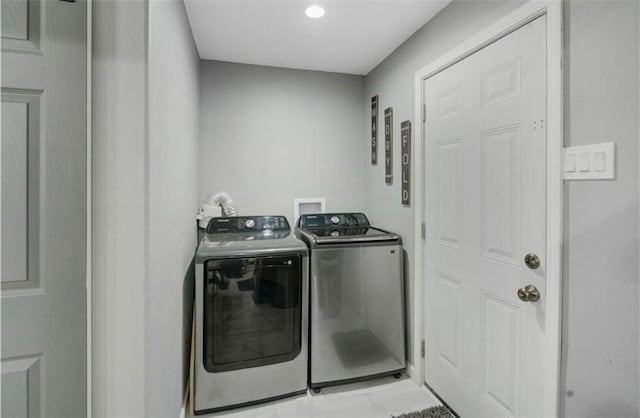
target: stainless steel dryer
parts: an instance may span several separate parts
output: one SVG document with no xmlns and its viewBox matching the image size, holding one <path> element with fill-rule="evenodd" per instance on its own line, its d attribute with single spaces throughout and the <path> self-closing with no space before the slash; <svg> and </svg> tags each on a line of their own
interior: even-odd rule
<svg viewBox="0 0 640 418">
<path fill-rule="evenodd" d="M 405 340 L 402 242 L 399 235 L 371 226 L 363 213 L 303 214 L 298 221 L 297 235 L 310 247 L 310 387 L 316 392 L 325 386 L 350 382 L 392 374 L 398 377 L 405 369 Z"/>
<path fill-rule="evenodd" d="M 201 242 L 197 251 L 196 264 L 194 409 L 197 414 L 251 404 L 306 392 L 308 360 L 307 350 L 308 304 L 308 248 L 292 234 L 286 218 L 279 216 L 215 217 L 209 222 L 206 235 Z"/>
</svg>

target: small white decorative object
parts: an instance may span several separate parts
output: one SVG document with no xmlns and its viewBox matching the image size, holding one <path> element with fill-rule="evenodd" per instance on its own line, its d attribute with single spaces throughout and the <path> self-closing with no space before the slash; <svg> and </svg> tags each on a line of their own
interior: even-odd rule
<svg viewBox="0 0 640 418">
<path fill-rule="evenodd" d="M 303 214 L 314 213 L 321 213 L 326 212 L 326 200 L 323 196 L 318 198 L 294 198 L 294 223 L 297 223 L 298 218 Z"/>
<path fill-rule="evenodd" d="M 204 205 L 199 211 L 196 218 L 198 221 L 198 226 L 203 229 L 205 229 L 210 219 L 214 217 L 222 217 L 222 208 L 219 206 Z"/>
<path fill-rule="evenodd" d="M 229 195 L 223 192 L 220 192 L 212 195 L 203 203 L 196 217 L 199 228 L 206 229 L 207 226 L 210 219 L 214 217 L 229 216 L 237 216 L 237 210 L 233 201 Z"/>
</svg>

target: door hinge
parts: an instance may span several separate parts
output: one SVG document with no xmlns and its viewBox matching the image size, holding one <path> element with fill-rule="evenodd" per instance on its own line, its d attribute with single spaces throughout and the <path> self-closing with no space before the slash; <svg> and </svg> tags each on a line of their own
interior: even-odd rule
<svg viewBox="0 0 640 418">
<path fill-rule="evenodd" d="M 423 104 L 422 115 L 422 121 L 425 122 L 426 122 L 426 104 Z"/>
<path fill-rule="evenodd" d="M 425 356 L 425 340 L 422 340 L 421 343 L 421 357 L 424 358 Z"/>
<path fill-rule="evenodd" d="M 426 239 L 426 226 L 425 222 L 422 222 L 421 227 L 421 236 L 423 240 Z"/>
</svg>

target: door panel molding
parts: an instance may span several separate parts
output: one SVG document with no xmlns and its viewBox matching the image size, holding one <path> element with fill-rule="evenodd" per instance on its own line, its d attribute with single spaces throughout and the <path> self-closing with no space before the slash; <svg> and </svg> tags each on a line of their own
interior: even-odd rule
<svg viewBox="0 0 640 418">
<path fill-rule="evenodd" d="M 27 357 L 10 358 L 2 360 L 2 397 L 3 401 L 2 406 L 2 416 L 15 417 L 36 418 L 40 417 L 40 405 L 42 401 L 42 377 L 41 356 L 31 356 Z"/>
<path fill-rule="evenodd" d="M 481 210 L 483 223 L 482 230 L 483 257 L 491 261 L 504 263 L 519 268 L 520 264 L 519 256 L 521 251 L 519 247 L 520 237 L 520 215 L 519 208 L 521 203 L 520 188 L 520 157 L 521 125 L 519 123 L 490 129 L 481 132 L 480 142 L 481 150 L 480 160 L 482 184 Z M 501 236 L 502 229 L 499 224 L 507 221 L 511 226 L 509 236 Z M 508 194 L 507 204 L 501 208 L 499 195 L 501 191 Z"/>
<path fill-rule="evenodd" d="M 2 147 L 6 152 L 2 154 L 2 175 L 10 179 L 10 185 L 2 188 L 2 211 L 11 213 L 2 220 L 12 218 L 12 223 L 1 226 L 11 245 L 2 246 L 2 255 L 1 290 L 5 291 L 14 289 L 37 288 L 41 285 L 39 267 L 40 201 L 41 129 L 42 117 L 41 112 L 42 90 L 2 88 L 0 95 L 3 106 L 7 106 L 2 118 Z M 16 126 L 16 122 L 20 122 L 20 126 Z M 15 220 L 23 217 L 19 222 Z"/>
<path fill-rule="evenodd" d="M 546 51 L 547 106 L 546 195 L 546 279 L 544 352 L 544 417 L 558 416 L 560 381 L 562 273 L 562 233 L 563 229 L 562 208 L 562 162 L 563 133 L 562 2 L 558 0 L 538 1 L 533 0 L 524 5 L 421 69 L 415 73 L 415 121 L 423 121 L 422 113 L 425 102 L 423 83 L 429 78 L 540 17 L 546 15 L 547 46 Z M 416 123 L 416 139 L 413 152 L 415 210 L 414 227 L 416 244 L 414 252 L 414 326 L 413 353 L 419 353 L 425 336 L 424 277 L 424 260 L 425 242 L 421 234 L 425 208 L 424 183 L 424 123 Z M 412 378 L 420 385 L 425 381 L 425 358 L 416 357 Z M 497 103 L 488 98 L 487 105 L 497 104 L 505 97 L 515 93 L 496 91 Z M 512 77 L 504 77 L 494 82 L 507 86 L 518 81 Z M 511 66 L 512 72 L 517 70 L 511 62 Z M 500 76 L 491 72 L 490 77 Z M 427 121 L 432 116 L 427 114 Z"/>
<path fill-rule="evenodd" d="M 44 0 L 2 0 L 2 21 L 1 46 L 3 51 L 10 51 L 16 53 L 29 53 L 43 55 L 40 47 L 41 41 L 42 14 L 41 10 Z"/>
</svg>

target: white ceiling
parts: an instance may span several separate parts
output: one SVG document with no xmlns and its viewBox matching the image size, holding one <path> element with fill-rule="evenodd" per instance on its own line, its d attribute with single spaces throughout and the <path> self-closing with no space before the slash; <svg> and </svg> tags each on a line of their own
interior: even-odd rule
<svg viewBox="0 0 640 418">
<path fill-rule="evenodd" d="M 365 75 L 452 0 L 291 0 L 285 1 L 263 0 L 184 0 L 196 44 L 201 58 L 260 65 Z M 307 18 L 304 11 L 311 4 L 318 4 L 326 9 L 325 17 L 318 19 Z"/>
</svg>

